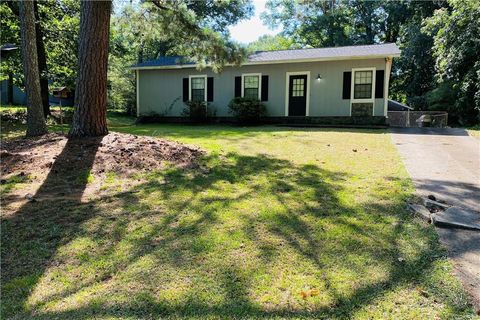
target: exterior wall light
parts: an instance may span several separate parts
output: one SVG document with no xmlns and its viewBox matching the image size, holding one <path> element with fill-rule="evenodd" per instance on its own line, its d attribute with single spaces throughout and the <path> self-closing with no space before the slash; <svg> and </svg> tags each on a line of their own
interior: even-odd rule
<svg viewBox="0 0 480 320">
<path fill-rule="evenodd" d="M 316 79 L 318 80 L 316 81 L 320 81 L 322 78 L 320 74 L 318 74 Z"/>
</svg>

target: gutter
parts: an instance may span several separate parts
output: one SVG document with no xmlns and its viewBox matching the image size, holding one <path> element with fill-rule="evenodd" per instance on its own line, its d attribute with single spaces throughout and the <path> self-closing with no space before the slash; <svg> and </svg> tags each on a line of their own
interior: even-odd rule
<svg viewBox="0 0 480 320">
<path fill-rule="evenodd" d="M 320 58 L 315 58 L 288 60 L 261 61 L 247 62 L 240 65 L 240 66 L 257 65 L 279 64 L 294 63 L 311 62 L 334 61 L 353 60 L 372 59 L 389 58 L 400 57 L 400 52 L 395 54 L 385 55 L 354 56 L 332 57 Z M 157 66 L 129 67 L 130 70 L 168 70 L 194 68 L 198 66 L 195 64 L 186 64 L 184 65 L 179 65 Z M 227 64 L 224 66 L 235 66 L 237 65 L 231 64 Z M 207 64 L 206 67 L 211 67 L 211 64 Z"/>
</svg>

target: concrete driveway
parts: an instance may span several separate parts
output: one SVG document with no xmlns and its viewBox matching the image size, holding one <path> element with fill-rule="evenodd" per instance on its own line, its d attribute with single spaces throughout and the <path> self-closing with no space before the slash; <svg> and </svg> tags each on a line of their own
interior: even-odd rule
<svg viewBox="0 0 480 320">
<path fill-rule="evenodd" d="M 470 137 L 465 130 L 456 128 L 443 129 L 439 128 L 391 128 L 392 140 L 399 150 L 407 170 L 411 177 L 419 195 L 424 196 L 432 195 L 450 204 L 478 212 L 478 218 L 480 218 L 480 179 L 480 140 Z M 436 228 L 442 243 L 447 249 L 451 258 L 454 262 L 456 273 L 472 296 L 477 310 L 480 310 L 480 232 L 469 230 L 458 229 Z"/>
</svg>

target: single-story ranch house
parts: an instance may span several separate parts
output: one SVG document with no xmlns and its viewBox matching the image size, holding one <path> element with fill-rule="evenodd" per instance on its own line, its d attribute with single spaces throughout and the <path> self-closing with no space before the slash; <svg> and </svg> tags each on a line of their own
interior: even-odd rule
<svg viewBox="0 0 480 320">
<path fill-rule="evenodd" d="M 385 44 L 256 52 L 249 56 L 246 62 L 239 66 L 226 66 L 221 73 L 214 73 L 209 67 L 198 71 L 194 63 L 186 62 L 180 57 L 166 57 L 138 64 L 131 68 L 136 71 L 137 101 L 137 116 L 155 114 L 179 121 L 185 106 L 184 102 L 190 100 L 207 101 L 209 109 L 219 118 L 230 117 L 228 105 L 233 97 L 255 97 L 266 103 L 268 119 L 278 122 L 318 122 L 332 119 L 346 123 L 373 123 L 384 122 L 387 115 L 389 81 L 393 57 L 399 57 L 401 51 L 394 43 Z"/>
</svg>

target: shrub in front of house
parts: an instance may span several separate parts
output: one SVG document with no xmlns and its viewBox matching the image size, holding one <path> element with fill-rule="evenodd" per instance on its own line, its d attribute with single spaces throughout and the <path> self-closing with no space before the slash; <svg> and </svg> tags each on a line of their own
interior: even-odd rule
<svg viewBox="0 0 480 320">
<path fill-rule="evenodd" d="M 165 116 L 166 115 L 151 111 L 149 112 L 141 115 L 136 118 L 135 124 L 145 124 L 156 123 L 160 123 L 164 122 L 165 118 Z"/>
<path fill-rule="evenodd" d="M 237 97 L 230 101 L 229 106 L 230 111 L 239 123 L 246 124 L 254 124 L 259 123 L 262 117 L 266 116 L 266 107 L 262 102 L 257 99 Z"/>
<path fill-rule="evenodd" d="M 191 123 L 204 123 L 208 121 L 208 118 L 214 116 L 214 111 L 208 103 L 203 101 L 186 101 L 185 104 L 186 106 L 182 112 L 182 116 L 189 118 Z"/>
</svg>

